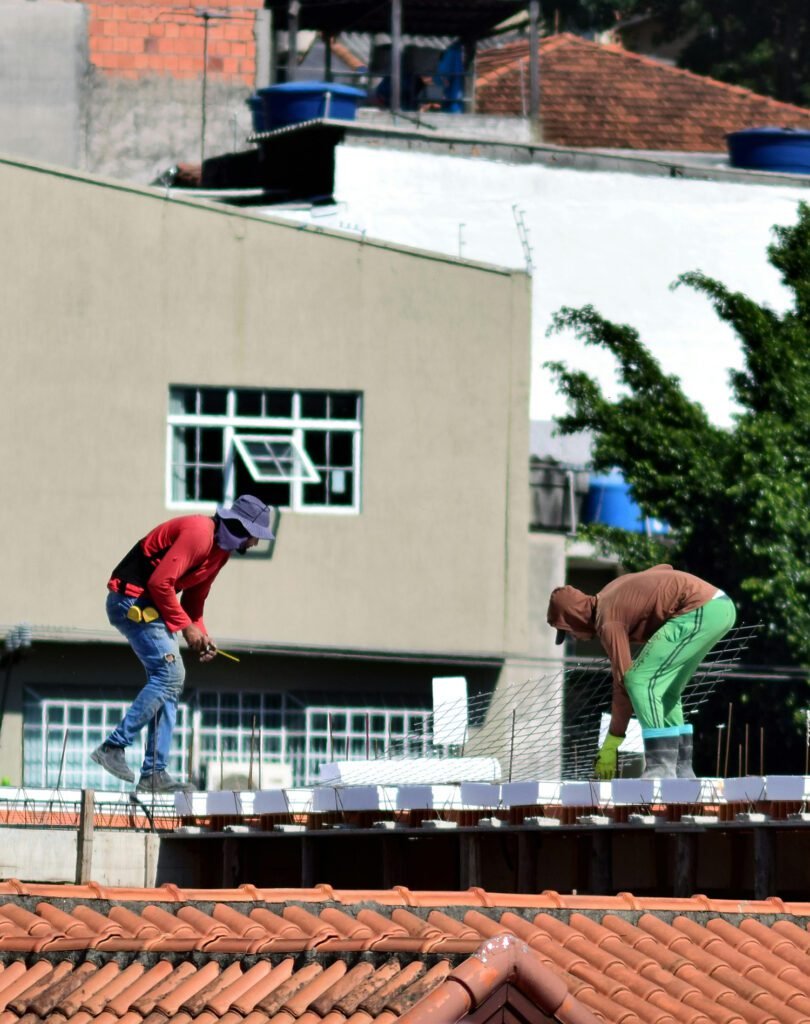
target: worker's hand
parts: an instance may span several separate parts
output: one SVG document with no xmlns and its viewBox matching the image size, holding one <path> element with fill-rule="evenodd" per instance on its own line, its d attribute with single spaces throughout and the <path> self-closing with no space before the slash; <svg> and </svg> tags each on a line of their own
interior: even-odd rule
<svg viewBox="0 0 810 1024">
<path fill-rule="evenodd" d="M 598 753 L 594 763 L 593 773 L 596 778 L 602 780 L 611 780 L 617 775 L 618 750 L 625 738 L 608 733 Z"/>
<path fill-rule="evenodd" d="M 200 662 L 209 662 L 217 655 L 218 651 L 215 643 L 208 635 L 205 638 L 206 643 L 204 648 L 200 655 Z"/>
<path fill-rule="evenodd" d="M 197 627 L 192 624 L 183 629 L 183 636 L 190 650 L 200 655 L 203 654 L 208 644 L 208 639 L 204 633 Z"/>
</svg>

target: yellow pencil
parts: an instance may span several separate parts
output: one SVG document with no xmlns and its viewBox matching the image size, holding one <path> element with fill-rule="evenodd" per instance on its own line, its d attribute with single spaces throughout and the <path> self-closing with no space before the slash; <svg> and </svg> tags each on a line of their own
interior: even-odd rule
<svg viewBox="0 0 810 1024">
<path fill-rule="evenodd" d="M 234 655 L 217 648 L 217 654 L 225 657 L 231 660 L 236 662 L 240 662 L 240 658 Z"/>
</svg>

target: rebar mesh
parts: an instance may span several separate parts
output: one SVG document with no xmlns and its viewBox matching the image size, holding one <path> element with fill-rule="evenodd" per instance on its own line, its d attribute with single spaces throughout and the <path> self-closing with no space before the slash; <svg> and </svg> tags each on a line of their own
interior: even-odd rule
<svg viewBox="0 0 810 1024">
<path fill-rule="evenodd" d="M 520 682 L 501 684 L 495 692 L 470 697 L 467 701 L 448 703 L 430 717 L 429 730 L 434 736 L 455 733 L 464 737 L 463 742 L 452 746 L 428 745 L 429 756 L 407 761 L 408 782 L 429 784 L 449 779 L 446 764 L 440 772 L 436 759 L 468 757 L 497 759 L 500 777 L 487 781 L 589 779 L 598 747 L 601 717 L 610 710 L 612 689 L 610 666 L 606 658 L 575 661 L 566 659 L 552 672 Z M 760 627 L 743 625 L 733 628 L 708 654 L 682 694 L 683 711 L 687 719 L 705 702 L 719 681 L 737 665 Z M 410 745 L 407 735 L 400 744 L 389 746 L 383 756 L 389 759 L 406 758 Z M 370 764 L 362 782 L 376 783 L 374 766 Z"/>
</svg>

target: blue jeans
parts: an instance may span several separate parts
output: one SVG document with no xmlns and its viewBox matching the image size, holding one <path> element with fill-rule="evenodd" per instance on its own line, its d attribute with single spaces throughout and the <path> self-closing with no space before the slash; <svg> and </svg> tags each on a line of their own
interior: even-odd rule
<svg viewBox="0 0 810 1024">
<path fill-rule="evenodd" d="M 180 652 L 179 633 L 171 633 L 160 618 L 150 623 L 135 623 L 127 618 L 127 612 L 137 599 L 109 592 L 106 605 L 109 622 L 124 635 L 146 671 L 147 682 L 135 699 L 121 722 L 107 739 L 108 743 L 123 748 L 131 746 L 144 727 L 148 726 L 146 748 L 141 775 L 148 775 L 166 769 L 176 720 L 178 701 L 184 685 L 185 669 Z"/>
</svg>

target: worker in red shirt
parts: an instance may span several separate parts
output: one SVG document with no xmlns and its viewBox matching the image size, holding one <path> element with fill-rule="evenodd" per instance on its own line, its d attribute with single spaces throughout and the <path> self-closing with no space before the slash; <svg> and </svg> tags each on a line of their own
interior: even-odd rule
<svg viewBox="0 0 810 1024">
<path fill-rule="evenodd" d="M 698 577 L 662 563 L 644 571 L 623 575 L 608 584 L 595 595 L 588 595 L 569 585 L 553 589 L 546 619 L 557 631 L 556 643 L 561 644 L 569 633 L 579 639 L 599 639 L 611 663 L 613 682 L 610 728 L 595 761 L 594 774 L 604 780 L 616 775 L 618 750 L 623 741 L 630 717 L 634 711 L 641 727 L 645 757 L 644 778 L 695 777 L 692 767 L 693 726 L 685 723 L 680 696 L 706 654 L 733 626 L 736 615 L 734 604 L 724 592 Z M 646 644 L 633 660 L 630 643 Z"/>
<path fill-rule="evenodd" d="M 204 604 L 214 579 L 234 551 L 243 554 L 262 539 L 273 540 L 274 509 L 252 495 L 239 496 L 229 508 L 218 506 L 215 516 L 184 515 L 158 525 L 133 546 L 115 568 L 108 583 L 107 610 L 109 622 L 123 634 L 146 671 L 147 680 L 120 723 L 90 757 L 117 778 L 134 783 L 134 774 L 127 764 L 124 752 L 147 726 L 146 750 L 136 791 L 162 793 L 191 790 L 193 786 L 174 780 L 166 771 L 185 670 L 180 651 L 180 634 L 202 663 L 213 660 L 218 651 L 203 621 Z"/>
</svg>

